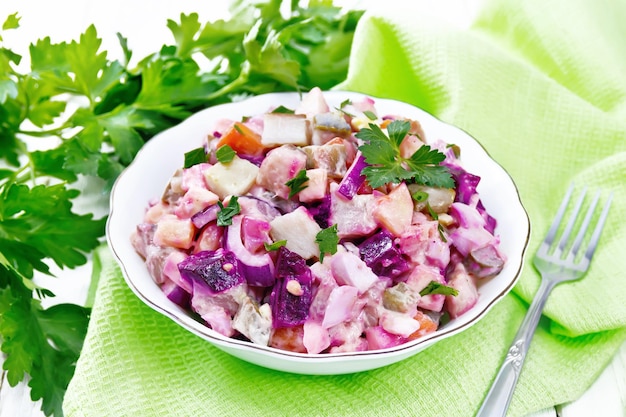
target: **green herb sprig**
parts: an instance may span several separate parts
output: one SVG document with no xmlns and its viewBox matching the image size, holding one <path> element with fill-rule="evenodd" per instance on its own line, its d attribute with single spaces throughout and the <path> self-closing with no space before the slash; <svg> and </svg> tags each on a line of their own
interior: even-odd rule
<svg viewBox="0 0 626 417">
<path fill-rule="evenodd" d="M 42 410 L 47 415 L 63 416 L 61 405 L 84 339 L 90 312 L 90 308 L 69 304 L 44 308 L 40 299 L 54 295 L 50 290 L 36 286 L 32 279 L 35 273 L 50 274 L 48 264 L 53 262 L 62 269 L 83 265 L 102 241 L 106 219 L 89 214 L 77 214 L 73 204 L 80 195 L 75 182 L 83 176 L 101 178 L 106 192 L 147 141 L 160 132 L 179 123 L 193 113 L 210 106 L 268 92 L 283 91 L 305 91 L 315 86 L 328 89 L 346 78 L 353 33 L 363 11 L 353 10 L 343 11 L 328 1 L 312 1 L 310 7 L 301 7 L 298 1 L 267 0 L 247 3 L 234 0 L 231 9 L 230 19 L 202 23 L 196 13 L 181 14 L 178 20 L 168 20 L 167 25 L 173 36 L 172 42 L 130 64 L 133 53 L 128 39 L 118 33 L 121 59 L 113 59 L 101 47 L 102 42 L 94 25 L 90 25 L 76 40 L 55 43 L 48 37 L 33 41 L 28 50 L 30 66 L 26 71 L 18 69 L 24 57 L 4 42 L 4 32 L 19 30 L 20 18 L 16 12 L 7 17 L 0 30 L 0 340 L 8 383 L 13 386 L 28 377 L 32 400 L 42 400 Z M 58 144 L 38 151 L 32 151 L 28 143 L 36 144 L 44 138 Z M 215 67 L 203 68 L 196 59 L 202 55 L 216 63 Z M 201 163 L 206 156 L 197 151 L 185 164 Z M 79 107 L 67 106 L 70 99 Z"/>
<path fill-rule="evenodd" d="M 417 149 L 410 158 L 401 157 L 400 146 L 410 129 L 410 122 L 405 120 L 395 120 L 387 125 L 387 136 L 378 125 L 370 123 L 368 128 L 361 129 L 355 136 L 365 142 L 359 148 L 369 166 L 365 167 L 362 171 L 370 185 L 375 188 L 391 183 L 399 183 L 404 181 L 436 187 L 453 188 L 455 184 L 446 166 L 439 165 L 445 158 L 444 154 L 435 149 L 431 149 L 430 145 L 424 145 Z"/>
<path fill-rule="evenodd" d="M 300 170 L 294 177 L 284 184 L 290 189 L 288 197 L 291 198 L 303 190 L 307 188 L 309 179 L 306 174 L 306 170 Z"/>
<path fill-rule="evenodd" d="M 208 162 L 208 157 L 204 148 L 205 147 L 200 147 L 189 151 L 184 154 L 184 168 L 189 168 L 194 165 Z"/>
<path fill-rule="evenodd" d="M 265 250 L 269 252 L 273 251 L 277 251 L 280 247 L 284 246 L 287 244 L 287 240 L 281 240 L 270 243 L 265 242 L 264 245 Z"/>
<path fill-rule="evenodd" d="M 422 296 L 438 294 L 449 296 L 457 296 L 459 291 L 450 286 L 440 283 L 436 281 L 431 281 L 418 293 Z"/>
<path fill-rule="evenodd" d="M 219 162 L 223 164 L 227 164 L 231 162 L 237 154 L 236 153 L 229 145 L 223 145 L 216 150 L 216 157 L 218 161 Z"/>
<path fill-rule="evenodd" d="M 222 202 L 218 201 L 217 203 L 220 209 L 217 214 L 217 226 L 228 226 L 232 225 L 232 218 L 241 212 L 241 208 L 238 202 L 238 196 L 231 196 L 226 207 Z"/>
<path fill-rule="evenodd" d="M 338 228 L 337 224 L 333 224 L 333 225 L 318 232 L 315 240 L 319 247 L 320 251 L 320 262 L 324 262 L 323 261 L 325 254 L 334 254 L 337 252 L 337 248 L 339 241 L 338 232 Z"/>
</svg>

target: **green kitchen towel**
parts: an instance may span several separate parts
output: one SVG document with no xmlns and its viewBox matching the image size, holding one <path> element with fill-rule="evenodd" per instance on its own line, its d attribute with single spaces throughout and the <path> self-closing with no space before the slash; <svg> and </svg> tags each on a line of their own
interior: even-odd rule
<svg viewBox="0 0 626 417">
<path fill-rule="evenodd" d="M 348 78 L 339 88 L 407 101 L 474 135 L 515 180 L 533 228 L 526 264 L 517 287 L 476 325 L 398 364 L 363 373 L 334 376 L 308 376 L 276 372 L 232 358 L 143 304 L 127 287 L 107 247 L 100 251 L 103 267 L 86 341 L 64 401 L 67 417 L 147 416 L 472 416 L 476 413 L 540 281 L 529 262 L 546 230 L 569 183 L 615 193 L 613 207 L 589 274 L 583 280 L 557 287 L 548 302 L 544 317 L 534 339 L 508 415 L 518 416 L 576 399 L 589 387 L 626 339 L 626 225 L 626 47 L 626 2 L 576 0 L 524 1 L 486 0 L 474 16 L 462 24 L 452 24 L 446 15 L 431 13 L 426 1 L 368 11 L 357 27 Z M 452 7 L 462 7 L 465 1 L 447 2 Z"/>
</svg>

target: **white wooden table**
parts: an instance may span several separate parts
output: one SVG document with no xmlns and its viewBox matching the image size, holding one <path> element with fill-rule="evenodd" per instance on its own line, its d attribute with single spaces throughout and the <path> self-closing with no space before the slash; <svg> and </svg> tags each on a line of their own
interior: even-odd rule
<svg viewBox="0 0 626 417">
<path fill-rule="evenodd" d="M 52 2 L 44 0 L 21 0 L 17 2 L 0 1 L 0 20 L 15 12 L 19 12 L 21 27 L 12 34 L 8 32 L 4 34 L 5 45 L 26 57 L 29 44 L 44 36 L 50 36 L 53 42 L 75 40 L 92 22 L 103 40 L 102 49 L 109 51 L 109 58 L 121 53 L 115 33 L 120 31 L 129 41 L 129 46 L 135 53 L 135 58 L 140 58 L 151 52 L 159 49 L 162 44 L 172 42 L 166 24 L 167 18 L 178 19 L 181 12 L 198 12 L 201 22 L 227 16 L 227 2 L 223 0 L 207 0 L 200 2 L 196 0 L 108 0 L 104 2 L 92 0 L 59 0 Z M 626 416 L 626 343 L 591 388 L 577 401 L 539 412 L 528 417 L 622 417 Z M 15 387 L 10 387 L 4 371 L 0 383 L 0 417 L 43 417 L 39 403 L 31 402 L 29 388 L 23 383 Z M 46 278 L 42 285 L 57 294 L 56 302 L 84 303 L 91 274 L 90 265 L 75 270 L 63 272 L 63 280 Z M 432 8 L 440 9 L 448 20 L 462 25 L 471 18 L 473 12 L 480 4 L 480 0 L 439 0 L 428 5 Z M 102 213 L 106 205 L 101 196 L 83 203 L 86 209 Z M 335 4 L 367 8 L 374 4 L 375 0 L 335 1 Z M 72 290 L 62 287 L 65 282 L 72 282 Z M 457 15 L 450 15 L 450 10 L 456 10 Z M 26 60 L 21 65 L 28 65 Z"/>
</svg>

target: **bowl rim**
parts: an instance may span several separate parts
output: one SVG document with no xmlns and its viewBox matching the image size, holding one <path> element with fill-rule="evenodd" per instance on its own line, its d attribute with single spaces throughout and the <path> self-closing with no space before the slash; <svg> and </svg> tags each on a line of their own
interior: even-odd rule
<svg viewBox="0 0 626 417">
<path fill-rule="evenodd" d="M 323 92 L 325 98 L 338 96 L 369 97 L 377 103 L 394 103 L 412 108 L 432 119 L 431 122 L 457 131 L 479 147 L 486 157 L 505 177 L 508 183 L 512 187 L 517 198 L 515 202 L 524 215 L 522 220 L 525 226 L 524 237 L 516 270 L 511 272 L 512 277 L 507 285 L 473 316 L 468 320 L 455 326 L 446 324 L 435 331 L 419 338 L 399 345 L 383 349 L 360 351 L 313 354 L 294 352 L 257 344 L 244 340 L 235 339 L 222 335 L 196 319 L 182 309 L 178 308 L 188 318 L 193 320 L 197 325 L 190 327 L 188 322 L 173 311 L 153 300 L 137 286 L 124 260 L 125 256 L 116 246 L 118 241 L 114 230 L 120 209 L 116 203 L 121 185 L 139 164 L 150 148 L 155 146 L 175 129 L 205 115 L 223 109 L 235 108 L 243 102 L 250 104 L 270 102 L 274 99 L 303 97 L 296 92 L 275 92 L 249 97 L 240 102 L 219 104 L 199 111 L 181 122 L 157 134 L 142 146 L 131 163 L 120 173 L 111 190 L 109 200 L 109 213 L 106 224 L 106 240 L 122 273 L 125 282 L 137 297 L 154 310 L 169 318 L 191 333 L 213 343 L 218 347 L 254 352 L 296 362 L 305 361 L 315 361 L 316 363 L 357 360 L 373 356 L 394 356 L 401 355 L 413 350 L 417 352 L 439 341 L 464 331 L 479 321 L 500 301 L 511 291 L 518 281 L 524 266 L 531 233 L 530 217 L 522 202 L 519 190 L 508 171 L 494 159 L 480 142 L 465 130 L 446 122 L 414 105 L 400 100 L 381 97 L 361 92 L 344 90 L 329 90 Z M 154 286 L 159 286 L 150 278 Z M 489 279 L 496 279 L 499 275 Z"/>
</svg>

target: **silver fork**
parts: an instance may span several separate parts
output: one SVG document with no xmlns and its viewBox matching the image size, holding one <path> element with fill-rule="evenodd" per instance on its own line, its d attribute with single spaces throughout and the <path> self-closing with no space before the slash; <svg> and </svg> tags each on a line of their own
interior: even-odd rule
<svg viewBox="0 0 626 417">
<path fill-rule="evenodd" d="M 570 238 L 573 230 L 579 221 L 579 215 L 585 199 L 586 189 L 582 192 L 574 207 L 570 218 L 564 228 L 558 243 L 553 247 L 573 192 L 573 186 L 570 186 L 562 202 L 545 238 L 533 259 L 534 266 L 540 272 L 542 279 L 538 290 L 520 327 L 497 375 L 476 417 L 505 416 L 508 408 L 530 344 L 548 297 L 554 287 L 559 283 L 579 279 L 587 272 L 607 217 L 612 198 L 611 194 L 604 206 L 582 256 L 578 256 L 586 236 L 600 197 L 600 192 L 598 191 L 589 206 L 573 241 Z"/>
</svg>

